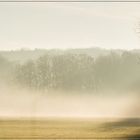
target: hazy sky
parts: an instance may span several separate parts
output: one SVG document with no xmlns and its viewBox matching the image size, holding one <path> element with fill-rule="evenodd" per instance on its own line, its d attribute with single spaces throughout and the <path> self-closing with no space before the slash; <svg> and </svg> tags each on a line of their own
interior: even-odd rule
<svg viewBox="0 0 140 140">
<path fill-rule="evenodd" d="M 135 32 L 138 28 L 138 24 L 140 21 L 140 3 L 0 3 L 0 50 L 10 49 L 29 48 L 73 48 L 96 47 L 109 48 L 118 49 L 116 48 L 127 49 L 140 48 L 140 36 Z"/>
</svg>

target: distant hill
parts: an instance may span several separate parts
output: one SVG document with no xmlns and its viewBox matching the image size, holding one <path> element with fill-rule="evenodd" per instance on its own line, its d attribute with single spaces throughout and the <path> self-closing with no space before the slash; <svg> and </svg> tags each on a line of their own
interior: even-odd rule
<svg viewBox="0 0 140 140">
<path fill-rule="evenodd" d="M 114 52 L 120 54 L 125 50 L 110 50 L 98 48 L 92 47 L 91 48 L 87 48 L 81 49 L 83 48 L 73 49 L 64 49 L 66 50 L 58 49 L 48 49 L 50 50 L 44 49 L 27 50 L 21 49 L 22 50 L 8 51 L 0 51 L 0 55 L 11 61 L 14 61 L 18 63 L 23 63 L 29 60 L 33 60 L 37 59 L 41 56 L 47 54 L 45 53 L 50 53 L 51 55 L 53 54 L 55 54 L 53 55 L 58 54 L 56 55 L 65 53 L 80 54 L 85 54 L 95 57 L 93 58 L 98 58 L 96 57 L 107 55 L 111 53 L 112 52 Z M 134 50 L 131 52 L 136 53 L 140 53 L 140 50 Z"/>
<path fill-rule="evenodd" d="M 37 59 L 38 58 L 46 53 L 46 50 L 19 50 L 15 51 L 0 51 L 0 55 L 11 61 L 20 62 L 18 63 L 23 63 L 31 59 Z"/>
</svg>

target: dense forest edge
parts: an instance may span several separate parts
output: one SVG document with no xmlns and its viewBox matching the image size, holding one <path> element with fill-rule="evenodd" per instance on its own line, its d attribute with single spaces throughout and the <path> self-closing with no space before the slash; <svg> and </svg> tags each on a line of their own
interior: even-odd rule
<svg viewBox="0 0 140 140">
<path fill-rule="evenodd" d="M 90 92 L 105 90 L 124 90 L 140 92 L 140 50 L 132 50 L 128 51 L 124 50 L 109 50 L 97 48 L 88 48 L 86 49 L 71 49 L 63 50 L 57 49 L 43 50 L 39 49 L 31 50 L 4 51 L 0 51 L 0 85 L 6 84 L 13 85 L 29 89 L 40 90 L 54 90 L 77 91 L 92 91 Z"/>
</svg>

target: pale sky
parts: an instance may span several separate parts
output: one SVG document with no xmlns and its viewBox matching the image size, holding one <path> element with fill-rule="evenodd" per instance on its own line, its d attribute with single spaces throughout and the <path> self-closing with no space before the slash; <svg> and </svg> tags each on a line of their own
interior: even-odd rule
<svg viewBox="0 0 140 140">
<path fill-rule="evenodd" d="M 140 49 L 140 35 L 135 31 L 138 29 L 138 25 L 140 21 L 140 3 L 103 3 L 105 2 L 95 3 L 60 3 L 24 3 L 0 3 L 0 50 L 10 50 L 24 48 L 34 49 L 35 48 L 60 48 L 64 49 L 69 48 L 81 48 L 98 47 L 110 49 Z"/>
</svg>

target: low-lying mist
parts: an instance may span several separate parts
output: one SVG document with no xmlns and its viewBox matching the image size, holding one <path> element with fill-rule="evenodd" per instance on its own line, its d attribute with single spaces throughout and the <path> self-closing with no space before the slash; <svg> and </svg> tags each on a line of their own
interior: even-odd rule
<svg viewBox="0 0 140 140">
<path fill-rule="evenodd" d="M 140 88 L 140 51 L 136 52 L 135 51 L 101 50 L 97 50 L 101 53 L 97 53 L 96 49 L 73 49 L 64 51 L 60 50 L 41 51 L 41 53 L 36 50 L 34 51 L 14 51 L 14 57 L 16 54 L 16 61 L 12 61 L 13 55 L 12 51 L 0 53 L 0 117 L 140 117 L 140 113 L 139 112 L 140 108 L 139 104 Z"/>
<path fill-rule="evenodd" d="M 102 117 L 140 117 L 140 111 L 139 113 L 140 108 L 138 99 L 139 99 L 138 95 L 134 94 L 126 93 L 128 94 L 122 93 L 98 93 L 89 93 L 85 92 L 81 93 L 75 92 L 69 93 L 71 92 L 49 91 L 37 91 L 29 90 L 21 88 L 11 88 L 4 86 L 0 88 L 0 116 L 3 117 L 91 117 L 95 118 Z"/>
</svg>

